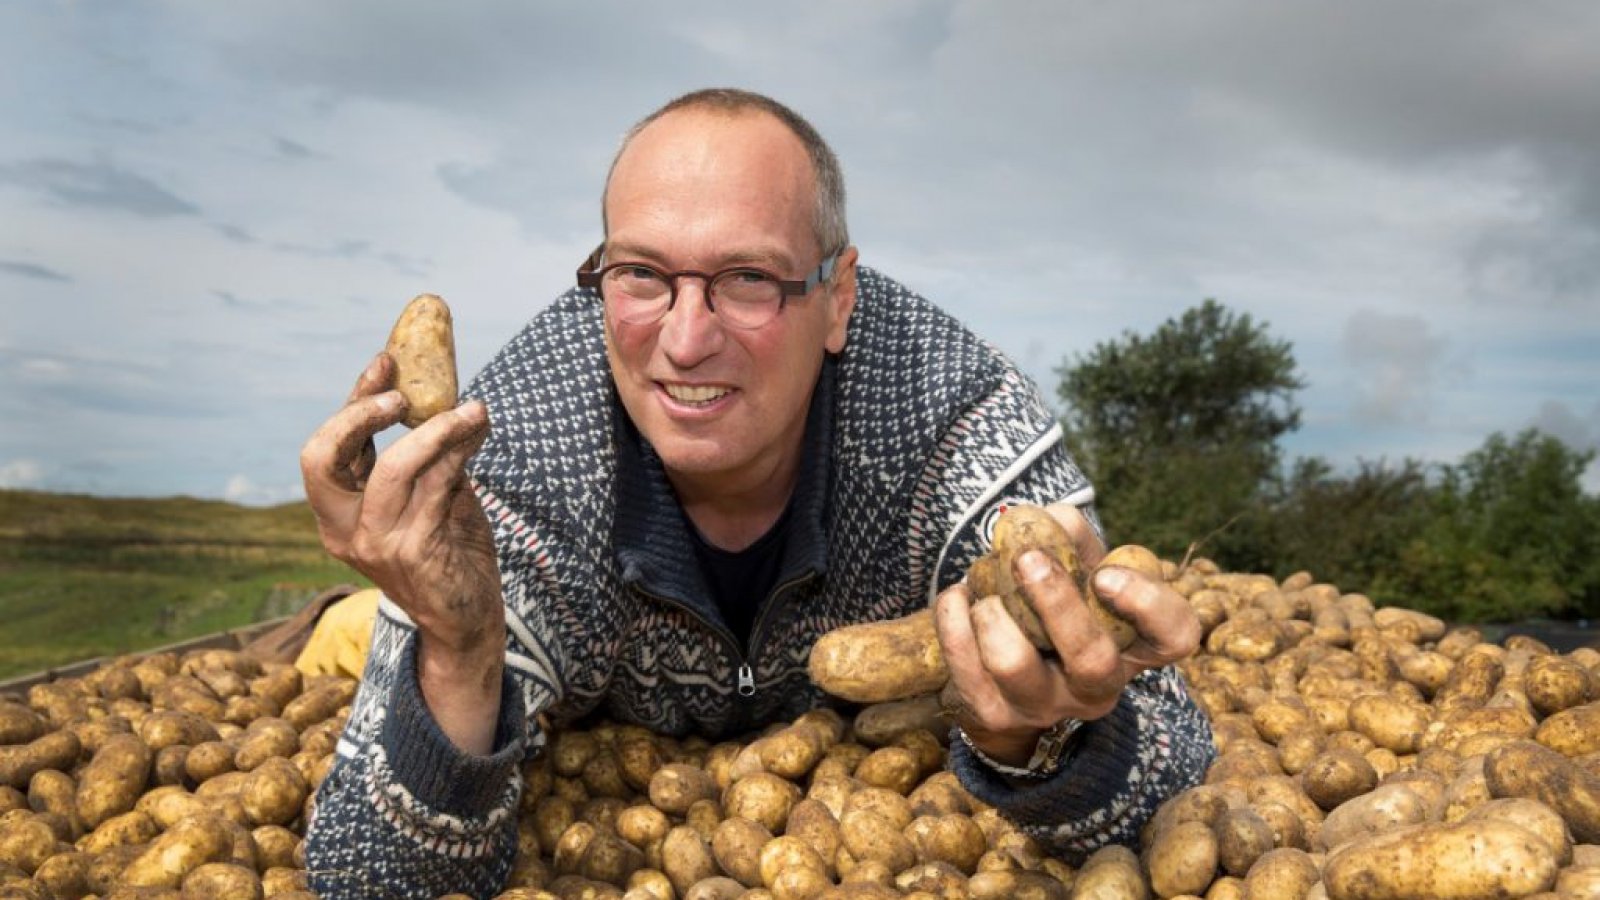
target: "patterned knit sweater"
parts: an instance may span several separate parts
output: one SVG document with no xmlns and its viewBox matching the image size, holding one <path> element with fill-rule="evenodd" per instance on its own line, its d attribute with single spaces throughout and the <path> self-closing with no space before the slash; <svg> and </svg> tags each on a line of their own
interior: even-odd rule
<svg viewBox="0 0 1600 900">
<path fill-rule="evenodd" d="M 1032 384 L 992 347 L 904 287 L 863 266 L 845 351 L 825 364 L 808 414 L 805 451 L 778 588 L 760 605 L 749 643 L 742 647 L 724 622 L 698 571 L 683 520 L 654 452 L 620 411 L 605 358 L 599 299 L 588 290 L 569 291 L 536 317 L 467 387 L 489 407 L 493 434 L 471 466 L 476 486 L 495 532 L 508 624 L 505 680 L 495 748 L 489 757 L 465 756 L 443 735 L 427 710 L 415 676 L 414 627 L 396 606 L 382 602 L 366 670 L 334 767 L 319 792 L 305 850 L 312 885 L 324 898 L 433 897 L 454 890 L 488 898 L 504 884 L 515 855 L 521 759 L 545 743 L 536 713 L 559 724 L 595 711 L 672 735 L 734 736 L 827 702 L 805 674 L 809 649 L 818 636 L 841 625 L 900 616 L 925 607 L 987 549 L 984 521 L 1005 501 L 1075 502 L 1093 519 L 1091 486 L 1063 449 L 1060 430 Z M 1170 668 L 1135 678 L 1112 713 L 1079 729 L 1067 764 L 1049 779 L 1031 781 L 1000 773 L 953 740 L 949 764 L 973 794 L 997 807 L 1050 850 L 1072 861 L 1109 842 L 1131 843 L 1159 802 L 1198 781 L 1215 753 L 1208 723 Z"/>
</svg>

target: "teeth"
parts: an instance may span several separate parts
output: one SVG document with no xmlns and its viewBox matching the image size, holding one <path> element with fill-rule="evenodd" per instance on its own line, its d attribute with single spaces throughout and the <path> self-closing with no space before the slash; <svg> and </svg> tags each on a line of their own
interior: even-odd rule
<svg viewBox="0 0 1600 900">
<path fill-rule="evenodd" d="M 695 386 L 676 384 L 665 384 L 665 389 L 672 398 L 679 402 L 694 404 L 704 404 L 720 398 L 730 392 L 727 388 L 708 386 Z"/>
</svg>

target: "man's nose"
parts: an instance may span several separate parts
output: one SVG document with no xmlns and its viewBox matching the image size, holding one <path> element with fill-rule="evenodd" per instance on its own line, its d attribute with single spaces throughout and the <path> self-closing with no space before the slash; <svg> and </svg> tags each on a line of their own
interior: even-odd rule
<svg viewBox="0 0 1600 900">
<path fill-rule="evenodd" d="M 681 368 L 692 367 L 718 352 L 725 337 L 721 325 L 709 302 L 707 282 L 700 278 L 682 278 L 678 283 L 676 299 L 662 320 L 659 344 L 673 364 Z"/>
</svg>

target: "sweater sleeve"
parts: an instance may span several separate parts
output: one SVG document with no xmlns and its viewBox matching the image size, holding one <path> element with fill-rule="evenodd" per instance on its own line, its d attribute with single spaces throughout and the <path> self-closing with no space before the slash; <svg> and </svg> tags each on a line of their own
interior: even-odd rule
<svg viewBox="0 0 1600 900">
<path fill-rule="evenodd" d="M 1197 783 L 1216 755 L 1208 720 L 1187 695 L 1178 672 L 1170 667 L 1143 673 L 1128 685 L 1114 710 L 1104 718 L 1087 723 L 1073 736 L 1072 750 L 1064 766 L 1049 779 L 1033 782 L 1002 775 L 983 761 L 960 739 L 951 742 L 950 767 L 973 795 L 997 808 L 1049 852 L 1076 866 L 1095 850 L 1110 843 L 1135 845 L 1141 827 L 1164 800 Z"/>
<path fill-rule="evenodd" d="M 509 666 L 505 672 L 493 750 L 486 757 L 463 753 L 442 733 L 423 700 L 415 671 L 416 635 L 402 613 L 386 601 L 381 606 L 362 683 L 330 773 L 318 791 L 314 815 L 306 835 L 306 868 L 312 889 L 326 900 L 374 897 L 430 898 L 455 891 L 488 897 L 499 891 L 514 863 L 516 814 L 521 787 L 519 763 L 537 727 L 526 713 L 523 690 Z"/>
<path fill-rule="evenodd" d="M 585 686 L 610 668 L 597 652 L 575 657 L 587 635 L 562 610 L 584 598 L 579 587 L 555 578 L 543 543 L 545 532 L 508 509 L 479 484 L 479 491 L 496 537 L 508 632 L 501 700 L 493 749 L 486 757 L 464 754 L 444 735 L 425 704 L 416 675 L 416 628 L 402 610 L 387 600 L 381 601 L 361 684 L 329 775 L 319 788 L 306 839 L 306 864 L 311 886 L 325 900 L 348 898 L 430 898 L 455 892 L 486 898 L 499 893 L 513 868 L 517 850 L 516 821 L 522 786 L 520 763 L 545 743 L 537 715 L 588 699 Z"/>
</svg>

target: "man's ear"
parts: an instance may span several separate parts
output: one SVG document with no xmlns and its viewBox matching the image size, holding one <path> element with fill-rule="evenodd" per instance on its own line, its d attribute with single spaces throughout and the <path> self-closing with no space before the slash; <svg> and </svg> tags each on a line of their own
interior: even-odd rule
<svg viewBox="0 0 1600 900">
<path fill-rule="evenodd" d="M 828 353 L 840 354 L 845 346 L 849 321 L 854 311 L 857 298 L 857 270 L 858 250 L 853 246 L 849 246 L 839 255 L 827 300 L 830 305 L 830 320 L 825 345 Z"/>
</svg>

